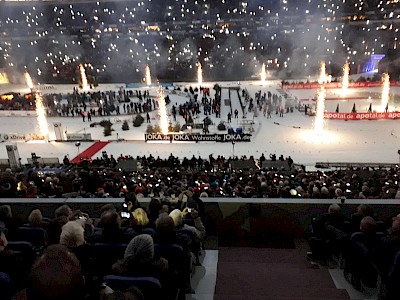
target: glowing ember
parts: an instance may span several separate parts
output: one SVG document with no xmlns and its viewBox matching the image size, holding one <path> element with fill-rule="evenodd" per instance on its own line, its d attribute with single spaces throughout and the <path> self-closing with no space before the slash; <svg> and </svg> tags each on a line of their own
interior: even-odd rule
<svg viewBox="0 0 400 300">
<path fill-rule="evenodd" d="M 147 85 L 151 85 L 152 84 L 151 80 L 151 76 L 150 69 L 148 65 L 146 65 L 145 72 L 145 77 L 146 83 Z"/>
<path fill-rule="evenodd" d="M 328 75 L 326 72 L 326 66 L 324 61 L 321 61 L 320 66 L 320 73 L 318 81 L 319 84 L 323 84 L 331 81 L 331 75 Z"/>
<path fill-rule="evenodd" d="M 31 91 L 34 87 L 32 79 L 29 73 L 27 72 L 25 72 L 24 75 L 27 86 L 28 84 L 29 89 L 31 89 Z"/>
<path fill-rule="evenodd" d="M 342 85 L 342 93 L 345 94 L 349 86 L 349 73 L 350 71 L 349 64 L 346 62 L 343 67 Z"/>
<path fill-rule="evenodd" d="M 45 138 L 47 138 L 49 134 L 48 127 L 48 125 L 46 115 L 46 111 L 43 103 L 43 99 L 40 93 L 35 93 L 35 103 L 36 107 L 37 119 L 39 127 L 40 135 L 41 135 Z"/>
<path fill-rule="evenodd" d="M 390 83 L 390 79 L 389 74 L 385 73 L 384 72 L 382 79 L 382 88 L 381 103 L 381 107 L 382 111 L 385 111 L 389 101 Z"/>
<path fill-rule="evenodd" d="M 264 63 L 263 63 L 261 71 L 261 83 L 263 83 L 263 85 L 266 81 L 266 68 Z"/>
<path fill-rule="evenodd" d="M 326 95 L 325 88 L 324 86 L 320 86 L 318 93 L 317 105 L 316 110 L 316 115 L 314 121 L 314 130 L 319 132 L 323 130 L 324 126 L 324 121 L 325 101 L 325 97 Z"/>
<path fill-rule="evenodd" d="M 4 72 L 0 72 L 0 84 L 8 84 L 9 82 L 9 80 L 7 74 Z"/>
<path fill-rule="evenodd" d="M 160 123 L 161 130 L 163 134 L 168 134 L 168 127 L 169 123 L 168 120 L 166 104 L 162 87 L 158 88 L 157 99 L 159 106 Z"/>
<path fill-rule="evenodd" d="M 80 76 L 82 88 L 84 90 L 88 90 L 89 88 L 88 82 L 85 69 L 83 65 L 81 63 L 79 66 L 80 74 Z"/>
<path fill-rule="evenodd" d="M 202 66 L 200 62 L 198 62 L 197 75 L 197 81 L 199 85 L 202 85 L 203 81 Z"/>
</svg>

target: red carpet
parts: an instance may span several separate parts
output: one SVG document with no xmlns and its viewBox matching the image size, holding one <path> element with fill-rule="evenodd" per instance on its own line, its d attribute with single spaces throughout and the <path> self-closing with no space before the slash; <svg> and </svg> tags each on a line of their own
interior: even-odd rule
<svg viewBox="0 0 400 300">
<path fill-rule="evenodd" d="M 98 141 L 100 142 L 96 142 L 84 151 L 80 153 L 74 158 L 69 162 L 74 163 L 80 163 L 81 161 L 81 159 L 89 159 L 91 158 L 108 144 L 110 142 L 104 142 Z"/>
<path fill-rule="evenodd" d="M 342 290 L 336 288 L 327 269 L 317 269 L 308 262 L 298 250 L 294 249 L 243 248 L 227 248 L 219 247 L 219 258 L 217 270 L 217 280 L 214 298 L 216 300 L 240 300 L 238 299 L 265 300 L 322 300 L 339 300 L 350 299 L 346 291 Z"/>
</svg>

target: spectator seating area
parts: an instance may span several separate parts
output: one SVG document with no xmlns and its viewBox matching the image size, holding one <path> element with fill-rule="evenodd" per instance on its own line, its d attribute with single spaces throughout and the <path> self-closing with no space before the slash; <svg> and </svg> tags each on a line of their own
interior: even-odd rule
<svg viewBox="0 0 400 300">
<path fill-rule="evenodd" d="M 193 293 L 190 283 L 193 266 L 199 264 L 199 258 L 202 254 L 202 241 L 205 236 L 205 230 L 198 212 L 198 204 L 188 202 L 184 204 L 180 201 L 173 206 L 162 205 L 158 200 L 154 199 L 147 210 L 141 208 L 134 194 L 129 194 L 121 211 L 117 210 L 112 204 L 103 205 L 100 212 L 101 217 L 92 219 L 87 214 L 80 211 L 73 211 L 66 205 L 57 208 L 53 219 L 44 218 L 39 209 L 32 210 L 26 224 L 20 224 L 17 218 L 13 217 L 11 207 L 7 205 L 0 206 L 0 286 L 2 293 L 2 299 L 10 299 L 12 295 L 27 295 L 29 299 L 72 299 L 70 298 L 46 298 L 44 288 L 46 279 L 52 267 L 37 266 L 41 260 L 49 259 L 56 251 L 61 258 L 63 252 L 67 252 L 78 260 L 80 274 L 85 278 L 85 283 L 80 289 L 79 296 L 75 299 L 97 299 L 107 289 L 107 293 L 139 293 L 141 297 L 133 299 L 184 299 L 186 293 Z M 58 289 L 49 282 L 45 290 Z M 29 298 L 35 292 L 42 296 L 37 298 Z M 33 273 L 40 277 L 35 282 Z M 130 289 L 135 286 L 135 292 Z M 64 271 L 52 271 L 56 273 Z M 67 290 L 73 290 L 72 286 Z"/>
<path fill-rule="evenodd" d="M 226 158 L 220 155 L 214 158 L 212 154 L 207 158 L 202 157 L 180 158 L 171 154 L 166 160 L 152 155 L 134 158 L 122 154 L 117 158 L 103 152 L 103 156 L 92 160 L 82 160 L 77 164 L 71 164 L 66 156 L 63 160 L 63 164 L 37 167 L 30 165 L 21 170 L 12 171 L 9 167 L 0 172 L 0 197 L 13 198 L 49 198 L 82 197 L 86 198 L 99 197 L 122 197 L 128 192 L 135 192 L 140 197 L 157 197 L 171 199 L 180 195 L 186 190 L 200 197 L 285 198 L 348 199 L 400 199 L 399 184 L 399 168 L 395 165 L 376 167 L 365 165 L 361 167 L 350 167 L 338 170 L 308 171 L 302 166 L 296 165 L 290 157 L 285 158 L 281 155 L 278 160 L 275 154 L 270 154 L 271 161 L 263 155 L 258 159 L 252 156 L 234 157 Z M 134 166 L 121 168 L 124 162 L 133 162 Z"/>
<path fill-rule="evenodd" d="M 342 214 L 340 206 L 332 203 L 329 208 L 328 212 L 313 220 L 309 228 L 308 239 L 311 250 L 308 254 L 308 258 L 312 261 L 333 268 L 342 268 L 346 279 L 356 289 L 362 292 L 372 292 L 382 300 L 393 299 L 399 299 L 400 293 L 398 282 L 399 267 L 398 260 L 400 253 L 400 215 L 394 216 L 391 225 L 377 219 L 372 207 L 366 204 L 359 205 L 358 211 L 349 216 Z"/>
</svg>

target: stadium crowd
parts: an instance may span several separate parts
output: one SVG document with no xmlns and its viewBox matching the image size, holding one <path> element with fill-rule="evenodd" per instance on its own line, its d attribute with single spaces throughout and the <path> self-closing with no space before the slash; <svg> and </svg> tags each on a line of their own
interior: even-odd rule
<svg viewBox="0 0 400 300">
<path fill-rule="evenodd" d="M 208 158 L 198 157 L 180 158 L 171 154 L 166 160 L 151 155 L 135 158 L 122 155 L 116 158 L 103 152 L 103 156 L 90 160 L 83 159 L 79 164 L 71 164 L 66 156 L 61 166 L 28 166 L 21 172 L 13 172 L 10 168 L 0 172 L 0 196 L 10 198 L 19 197 L 24 198 L 47 197 L 122 197 L 129 192 L 135 192 L 140 197 L 176 198 L 186 190 L 204 197 L 235 197 L 282 198 L 367 199 L 400 199 L 399 178 L 400 172 L 397 168 L 385 169 L 362 169 L 327 171 L 305 171 L 304 167 L 294 164 L 291 157 L 284 158 L 282 155 L 277 159 L 273 153 L 268 160 L 264 155 L 257 159 L 253 157 L 227 158 L 221 155 L 215 157 L 211 154 Z M 138 167 L 136 172 L 128 172 L 116 167 L 120 160 L 129 160 Z M 279 161 L 292 168 L 263 166 L 264 163 Z M 236 162 L 245 162 L 244 167 L 238 167 Z"/>
<path fill-rule="evenodd" d="M 357 290 L 365 292 L 372 289 L 377 289 L 377 299 L 384 300 L 400 299 L 400 291 L 398 283 L 400 279 L 400 214 L 396 215 L 392 212 L 392 222 L 388 224 L 380 219 L 376 214 L 373 207 L 367 204 L 358 205 L 357 211 L 349 215 L 344 214 L 338 204 L 331 204 L 327 212 L 312 220 L 307 236 L 311 250 L 307 255 L 310 260 L 331 267 L 339 267 L 343 269 L 345 277 Z"/>
<path fill-rule="evenodd" d="M 201 264 L 199 258 L 202 254 L 202 242 L 206 234 L 198 209 L 197 201 L 176 202 L 173 206 L 153 198 L 147 209 L 141 207 L 134 194 L 126 194 L 124 203 L 117 206 L 106 204 L 97 213 L 101 218 L 93 218 L 79 210 L 73 211 L 66 205 L 59 207 L 50 218 L 45 218 L 39 208 L 32 210 L 25 223 L 13 215 L 11 207 L 7 205 L 0 206 L 0 288 L 2 299 L 9 299 L 14 295 L 14 299 L 183 299 L 185 293 L 192 293 L 190 278 L 193 266 Z M 139 289 L 132 288 L 131 285 L 139 286 Z M 131 282 L 135 278 L 135 285 Z"/>
</svg>

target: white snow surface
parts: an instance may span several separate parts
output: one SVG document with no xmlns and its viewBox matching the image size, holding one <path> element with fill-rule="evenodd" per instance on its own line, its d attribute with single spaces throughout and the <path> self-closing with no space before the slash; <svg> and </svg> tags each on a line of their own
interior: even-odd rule
<svg viewBox="0 0 400 300">
<path fill-rule="evenodd" d="M 132 124 L 133 115 L 124 115 L 121 102 L 121 116 L 113 114 L 109 117 L 93 117 L 91 122 L 98 122 L 104 119 L 109 119 L 114 123 L 112 136 L 103 137 L 103 128 L 99 126 L 91 128 L 88 122 L 83 122 L 81 117 L 48 117 L 50 140 L 54 137 L 53 123 L 60 122 L 67 133 L 91 133 L 93 140 L 112 141 L 96 155 L 100 157 L 102 150 L 117 157 L 121 154 L 134 156 L 151 154 L 156 157 L 167 158 L 171 153 L 181 158 L 195 155 L 207 158 L 209 154 L 231 156 L 233 152 L 237 156 L 247 155 L 259 158 L 263 152 L 267 157 L 272 153 L 286 157 L 290 155 L 295 162 L 312 168 L 316 162 L 366 162 L 399 163 L 400 135 L 400 120 L 356 121 L 343 121 L 325 120 L 325 128 L 323 134 L 316 134 L 313 129 L 313 118 L 296 109 L 280 118 L 274 112 L 271 119 L 267 119 L 261 112 L 255 118 L 252 113 L 247 113 L 246 120 L 254 120 L 254 131 L 250 142 L 237 142 L 234 146 L 230 143 L 207 142 L 191 143 L 145 143 L 144 136 L 147 126 L 146 122 L 136 129 Z M 74 142 L 17 142 L 19 154 L 24 164 L 34 151 L 39 157 L 58 157 L 61 161 L 66 154 L 71 159 L 79 154 Z M 358 112 L 366 111 L 372 102 L 373 109 L 379 105 L 380 88 L 358 88 L 350 90 L 349 97 L 365 97 L 365 100 L 347 100 L 326 101 L 326 111 L 334 111 L 339 102 L 341 112 L 350 112 L 355 102 Z M 0 133 L 38 133 L 37 119 L 33 116 L 13 117 L 0 117 Z M 280 81 L 270 81 L 263 85 L 256 81 L 250 82 L 218 82 L 222 87 L 237 86 L 247 89 L 253 98 L 256 91 L 279 93 Z M 224 106 L 224 99 L 228 98 L 227 90 L 223 90 L 222 98 L 221 119 L 215 118 L 215 114 L 211 116 L 215 126 L 210 126 L 210 132 L 218 132 L 215 128 L 221 120 L 227 120 L 228 106 Z M 287 92 L 298 99 L 314 98 L 318 90 L 288 90 Z M 42 91 L 44 93 L 71 93 L 74 85 L 53 85 L 54 88 Z M 30 92 L 26 87 L 13 85 L 0 85 L 0 94 L 12 91 L 24 93 Z M 171 94 L 172 87 L 167 92 L 172 100 L 167 107 L 169 112 L 173 104 L 185 102 L 189 98 L 184 95 Z M 125 84 L 98 85 L 97 91 L 117 90 Z M 231 127 L 238 128 L 243 119 L 240 111 L 238 120 L 232 117 Z M 8 158 L 5 145 L 11 143 L 4 143 L 0 148 L 0 158 Z M 399 111 L 400 103 L 389 102 L 390 111 Z M 158 124 L 157 112 L 151 112 L 151 125 Z M 328 90 L 327 97 L 338 97 L 340 90 Z M 125 119 L 129 120 L 130 130 L 122 131 L 122 123 Z M 81 142 L 79 151 L 83 151 L 94 142 Z M 196 87 L 197 83 L 175 83 L 183 88 L 190 85 Z M 239 107 L 237 96 L 232 94 L 233 107 Z M 390 94 L 400 94 L 400 88 L 391 88 Z M 214 83 L 206 83 L 202 85 L 210 87 L 212 96 Z M 150 95 L 156 95 L 156 87 L 150 87 Z M 177 114 L 177 121 L 182 125 L 185 121 Z M 199 123 L 205 117 L 201 113 Z M 117 133 L 119 138 L 126 141 L 117 141 Z"/>
</svg>

